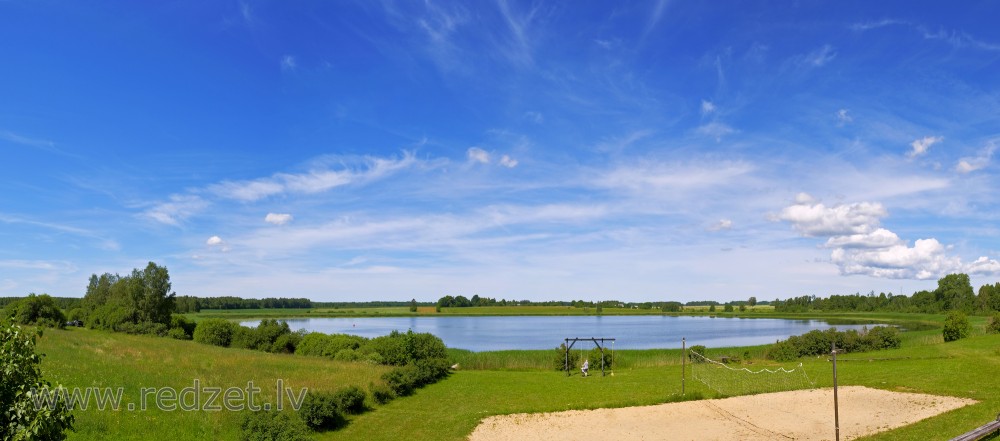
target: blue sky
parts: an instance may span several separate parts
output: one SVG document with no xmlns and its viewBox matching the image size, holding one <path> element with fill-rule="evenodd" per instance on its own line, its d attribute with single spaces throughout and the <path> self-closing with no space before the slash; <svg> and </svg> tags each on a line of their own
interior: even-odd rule
<svg viewBox="0 0 1000 441">
<path fill-rule="evenodd" d="M 152 260 L 169 268 L 177 294 L 308 297 L 317 300 L 433 300 L 446 294 L 521 299 L 724 300 L 932 289 L 943 274 L 966 271 L 977 285 L 1000 281 L 1000 244 L 997 153 L 1000 137 L 1000 5 L 987 2 L 739 2 L 303 1 L 68 2 L 0 0 L 0 295 L 82 296 L 90 273 L 127 272 Z"/>
</svg>

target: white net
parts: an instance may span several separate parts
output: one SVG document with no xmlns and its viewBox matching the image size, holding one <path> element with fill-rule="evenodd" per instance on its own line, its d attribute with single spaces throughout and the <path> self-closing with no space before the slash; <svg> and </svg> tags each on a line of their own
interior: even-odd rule
<svg viewBox="0 0 1000 441">
<path fill-rule="evenodd" d="M 815 387 L 815 383 L 808 377 L 801 363 L 796 367 L 789 369 L 784 367 L 768 368 L 753 370 L 738 365 L 734 367 L 705 357 L 695 352 L 689 352 L 691 361 L 691 372 L 693 377 L 718 393 L 727 396 L 733 396 L 774 392 L 811 388 Z"/>
</svg>

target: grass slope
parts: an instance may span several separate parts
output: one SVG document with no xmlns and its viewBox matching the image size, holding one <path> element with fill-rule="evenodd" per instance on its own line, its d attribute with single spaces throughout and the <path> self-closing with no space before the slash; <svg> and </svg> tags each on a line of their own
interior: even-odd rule
<svg viewBox="0 0 1000 441">
<path fill-rule="evenodd" d="M 582 378 L 548 370 L 553 351 L 508 351 L 492 353 L 450 352 L 464 367 L 445 380 L 352 419 L 345 429 L 315 435 L 317 439 L 340 440 L 463 440 L 483 417 L 500 414 L 656 404 L 680 399 L 679 350 L 651 350 L 647 351 L 622 351 L 616 355 L 620 364 L 614 376 Z M 283 378 L 290 386 L 331 390 L 347 384 L 368 385 L 386 369 L 368 365 L 213 347 L 193 342 L 74 329 L 65 331 L 47 331 L 38 348 L 46 354 L 42 367 L 47 379 L 69 386 L 125 386 L 127 402 L 136 402 L 140 387 L 187 387 L 198 377 L 203 385 L 244 387 L 249 379 L 263 388 L 263 400 L 274 402 L 273 384 Z M 1000 409 L 1000 392 L 996 380 L 1000 374 L 1000 335 L 985 335 L 979 330 L 973 337 L 950 343 L 943 343 L 939 330 L 905 332 L 902 349 L 863 354 L 842 354 L 838 368 L 840 384 L 972 398 L 981 403 L 866 439 L 875 440 L 947 439 L 992 420 Z M 77 412 L 77 431 L 70 439 L 238 439 L 238 415 L 230 412 L 96 411 Z M 818 387 L 831 386 L 831 365 L 825 356 L 800 360 Z M 710 348 L 709 356 L 762 354 L 762 347 L 746 348 Z M 686 385 L 689 398 L 716 394 L 689 376 Z M 753 369 L 771 364 L 755 359 Z"/>
</svg>

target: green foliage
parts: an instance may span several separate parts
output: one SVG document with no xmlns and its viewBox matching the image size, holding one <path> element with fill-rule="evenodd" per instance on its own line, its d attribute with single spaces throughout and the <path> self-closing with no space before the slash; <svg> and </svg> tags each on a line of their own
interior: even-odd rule
<svg viewBox="0 0 1000 441">
<path fill-rule="evenodd" d="M 189 339 L 193 338 L 194 331 L 196 328 L 196 322 L 189 320 L 183 316 L 175 314 L 171 316 L 170 328 L 171 336 L 178 335 L 178 333 L 174 330 L 179 330 L 179 333 L 184 335 L 187 337 L 179 339 Z"/>
<path fill-rule="evenodd" d="M 222 319 L 206 319 L 199 322 L 193 334 L 193 339 L 198 342 L 208 344 L 225 347 L 230 346 L 234 336 L 240 327 L 237 323 L 232 322 Z"/>
<path fill-rule="evenodd" d="M 732 304 L 728 303 L 727 302 L 724 306 L 724 312 L 732 312 L 734 311 L 733 306 Z"/>
<path fill-rule="evenodd" d="M 947 315 L 943 329 L 943 333 L 944 341 L 947 342 L 955 341 L 969 336 L 971 329 L 968 319 L 965 314 L 959 311 L 953 311 Z"/>
<path fill-rule="evenodd" d="M 567 370 L 571 371 L 576 369 L 579 365 L 580 361 L 580 355 L 578 351 L 570 351 L 568 355 L 568 362 L 567 359 L 566 346 L 565 343 L 556 348 L 553 360 L 553 366 L 555 369 L 560 371 Z"/>
<path fill-rule="evenodd" d="M 250 441 L 304 441 L 308 439 L 307 435 L 309 431 L 304 422 L 298 417 L 287 412 L 269 411 L 244 412 L 240 426 L 241 432 L 241 440 Z"/>
<path fill-rule="evenodd" d="M 59 392 L 64 389 L 60 385 L 53 389 L 50 383 L 42 378 L 40 368 L 41 356 L 35 353 L 35 339 L 41 332 L 27 333 L 16 324 L 8 324 L 0 327 L 0 440 L 60 440 L 65 439 L 64 431 L 73 427 L 74 419 L 66 405 L 61 399 L 52 406 L 46 406 L 36 409 L 32 395 L 38 391 Z"/>
<path fill-rule="evenodd" d="M 995 313 L 988 319 L 986 327 L 986 332 L 990 334 L 996 334 L 1000 333 L 1000 313 Z"/>
<path fill-rule="evenodd" d="M 838 331 L 834 328 L 823 331 L 815 330 L 799 336 L 793 336 L 772 345 L 768 350 L 766 356 L 771 359 L 779 361 L 789 361 L 804 356 L 830 354 L 835 343 L 839 353 L 860 352 L 899 348 L 901 341 L 898 330 L 894 327 L 882 326 L 877 326 L 870 329 L 866 329 L 860 333 L 856 330 Z"/>
<path fill-rule="evenodd" d="M 55 328 L 63 328 L 67 319 L 52 297 L 46 294 L 37 295 L 32 293 L 26 297 L 15 302 L 9 305 L 5 311 L 5 315 L 11 317 L 15 323 L 26 325 L 37 325 Z"/>
<path fill-rule="evenodd" d="M 588 359 L 589 361 L 589 368 L 594 371 L 599 371 L 603 365 L 601 363 L 603 355 L 604 366 L 604 370 L 611 370 L 613 361 L 611 351 L 609 348 L 605 348 L 603 354 L 599 348 L 595 347 L 589 353 Z"/>
<path fill-rule="evenodd" d="M 688 353 L 689 351 L 688 357 L 691 361 L 696 362 L 703 362 L 703 359 L 706 355 L 707 348 L 702 345 L 695 345 L 688 348 Z M 696 353 L 702 357 L 692 357 L 691 353 Z"/>
<path fill-rule="evenodd" d="M 158 333 L 164 336 L 171 322 L 171 314 L 175 307 L 175 294 L 170 292 L 171 286 L 167 269 L 150 262 L 144 270 L 134 269 L 130 275 L 123 277 L 107 273 L 99 277 L 95 274 L 91 276 L 84 299 L 81 304 L 87 326 L 94 328 L 135 333 Z M 154 325 L 161 324 L 162 328 Z"/>
<path fill-rule="evenodd" d="M 410 330 L 405 333 L 393 331 L 388 335 L 374 338 L 367 341 L 359 349 L 364 353 L 376 353 L 382 358 L 382 364 L 398 366 L 403 366 L 416 361 L 421 360 L 447 357 L 446 347 L 441 339 L 429 333 L 415 333 Z"/>
<path fill-rule="evenodd" d="M 338 407 L 335 395 L 327 392 L 309 391 L 306 395 L 298 412 L 301 419 L 309 428 L 316 430 L 333 430 L 341 427 L 347 422 Z"/>
<path fill-rule="evenodd" d="M 317 332 L 313 332 L 305 335 L 296 347 L 295 353 L 299 355 L 318 356 L 333 358 L 338 354 L 345 350 L 355 351 L 368 340 L 363 337 L 343 334 L 325 334 Z"/>
<path fill-rule="evenodd" d="M 415 299 L 411 299 L 409 309 L 410 312 L 417 312 L 417 303 Z"/>
<path fill-rule="evenodd" d="M 364 403 L 366 396 L 365 392 L 354 385 L 341 388 L 334 392 L 332 398 L 335 405 L 338 411 L 344 414 L 351 414 L 355 415 L 363 413 L 366 409 Z"/>
<path fill-rule="evenodd" d="M 407 365 L 394 368 L 393 370 L 384 374 L 382 378 L 393 391 L 396 396 L 408 396 L 416 389 L 435 382 L 449 374 L 449 366 L 447 360 L 443 358 L 432 358 L 419 360 Z"/>
<path fill-rule="evenodd" d="M 387 403 L 396 397 L 395 393 L 392 388 L 385 384 L 375 383 L 374 382 L 369 384 L 369 393 L 376 404 L 382 405 Z"/>
</svg>

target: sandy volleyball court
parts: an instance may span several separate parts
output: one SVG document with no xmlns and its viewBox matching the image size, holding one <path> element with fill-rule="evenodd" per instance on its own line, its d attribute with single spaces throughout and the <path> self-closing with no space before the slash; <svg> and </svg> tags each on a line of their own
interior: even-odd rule
<svg viewBox="0 0 1000 441">
<path fill-rule="evenodd" d="M 611 440 L 834 440 L 834 426 L 832 389 L 828 388 L 666 404 L 652 406 L 536 414 L 519 414 L 489 417 L 483 420 L 470 436 L 471 441 L 528 440 L 576 440 L 582 437 Z M 975 402 L 974 400 L 921 394 L 894 392 L 854 386 L 839 388 L 841 440 L 847 440 L 907 425 Z"/>
</svg>

